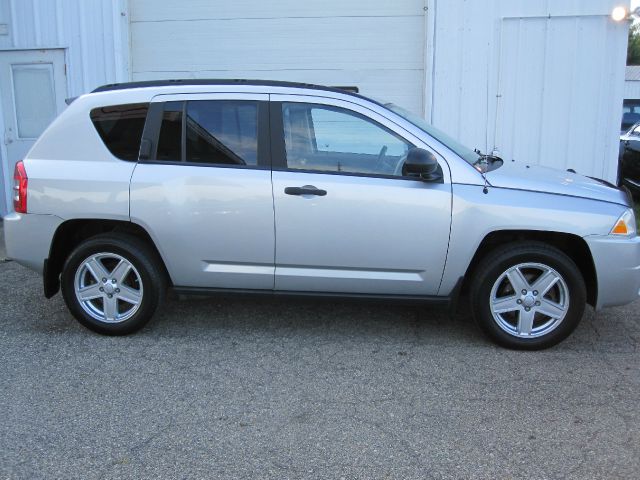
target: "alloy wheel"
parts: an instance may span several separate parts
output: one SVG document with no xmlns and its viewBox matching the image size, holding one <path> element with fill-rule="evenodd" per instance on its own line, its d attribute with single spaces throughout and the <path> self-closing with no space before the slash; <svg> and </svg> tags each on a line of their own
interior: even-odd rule
<svg viewBox="0 0 640 480">
<path fill-rule="evenodd" d="M 499 276 L 492 287 L 490 299 L 490 308 L 493 318 L 499 327 L 507 333 L 518 338 L 534 338 L 548 334 L 561 324 L 568 312 L 570 303 L 569 290 L 565 281 L 557 271 L 546 265 L 539 263 L 522 263 L 511 267 Z"/>
<path fill-rule="evenodd" d="M 128 320 L 139 310 L 143 297 L 143 287 L 141 276 L 132 263 L 120 255 L 113 253 L 98 253 L 90 256 L 81 263 L 76 272 L 74 282 L 74 289 L 77 300 L 84 311 L 93 318 L 101 322 L 112 323 L 119 323 Z"/>
</svg>

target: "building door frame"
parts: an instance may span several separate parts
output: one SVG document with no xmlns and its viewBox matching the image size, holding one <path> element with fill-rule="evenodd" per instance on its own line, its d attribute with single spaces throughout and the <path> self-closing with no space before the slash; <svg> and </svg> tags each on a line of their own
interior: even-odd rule
<svg viewBox="0 0 640 480">
<path fill-rule="evenodd" d="M 14 163 L 21 158 L 11 158 L 15 156 L 24 155 L 30 146 L 35 142 L 35 138 L 19 138 L 15 93 L 13 80 L 15 74 L 14 67 L 20 67 L 32 65 L 43 66 L 50 65 L 55 111 L 53 117 L 59 115 L 65 107 L 65 100 L 68 90 L 66 72 L 67 48 L 52 48 L 22 49 L 6 49 L 0 50 L 0 77 L 0 83 L 4 85 L 0 90 L 0 133 L 1 137 L 0 146 L 0 216 L 12 211 L 11 195 Z M 9 146 L 17 146 L 18 142 L 22 147 L 17 149 Z"/>
</svg>

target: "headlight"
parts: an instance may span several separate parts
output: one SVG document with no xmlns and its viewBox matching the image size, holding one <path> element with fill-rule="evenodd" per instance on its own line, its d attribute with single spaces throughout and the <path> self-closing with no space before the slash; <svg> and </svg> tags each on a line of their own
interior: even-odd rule
<svg viewBox="0 0 640 480">
<path fill-rule="evenodd" d="M 637 231 L 636 221 L 634 211 L 631 209 L 627 209 L 621 216 L 617 221 L 611 231 L 609 235 L 624 236 L 630 237 L 635 235 Z"/>
</svg>

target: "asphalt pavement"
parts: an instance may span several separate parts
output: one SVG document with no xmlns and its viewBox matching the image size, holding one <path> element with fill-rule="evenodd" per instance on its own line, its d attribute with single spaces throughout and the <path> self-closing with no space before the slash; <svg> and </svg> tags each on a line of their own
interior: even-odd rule
<svg viewBox="0 0 640 480">
<path fill-rule="evenodd" d="M 541 352 L 506 351 L 485 341 L 465 310 L 451 320 L 444 311 L 419 307 L 351 302 L 264 299 L 170 298 L 152 323 L 137 335 L 117 338 L 100 336 L 81 327 L 67 311 L 59 295 L 48 301 L 42 296 L 41 277 L 13 262 L 0 262 L 0 478 L 39 479 L 185 478 L 330 479 L 558 478 L 593 479 L 640 478 L 640 303 L 586 315 L 574 335 L 557 347 Z"/>
</svg>

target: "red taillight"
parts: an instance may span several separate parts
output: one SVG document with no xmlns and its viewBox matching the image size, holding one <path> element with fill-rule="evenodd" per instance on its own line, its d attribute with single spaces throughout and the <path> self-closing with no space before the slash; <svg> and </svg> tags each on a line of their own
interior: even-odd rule
<svg viewBox="0 0 640 480">
<path fill-rule="evenodd" d="M 17 213 L 27 214 L 27 195 L 28 179 L 24 165 L 22 160 L 16 163 L 14 171 L 14 195 L 13 199 L 14 209 Z"/>
</svg>

